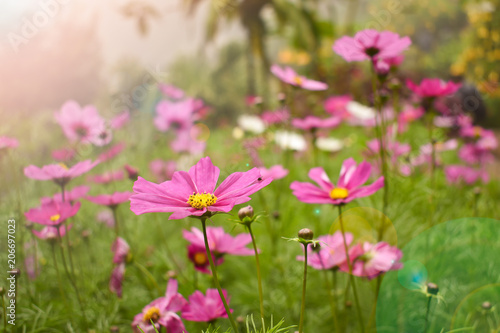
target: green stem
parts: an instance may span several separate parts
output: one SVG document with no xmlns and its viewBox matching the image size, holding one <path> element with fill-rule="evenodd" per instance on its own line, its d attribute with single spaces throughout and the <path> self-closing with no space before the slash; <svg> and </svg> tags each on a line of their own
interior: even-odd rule
<svg viewBox="0 0 500 333">
<path fill-rule="evenodd" d="M 328 293 L 328 297 L 331 309 L 333 320 L 334 322 L 335 332 L 339 332 L 339 327 L 336 308 L 336 304 L 334 302 L 334 297 L 332 294 L 332 288 L 330 284 L 330 282 L 328 278 L 327 272 L 324 265 L 321 255 L 318 252 L 318 255 L 322 269 L 323 269 L 325 284 Z"/>
<path fill-rule="evenodd" d="M 231 324 L 235 333 L 238 333 L 239 331 L 235 321 L 234 320 L 231 312 L 223 293 L 219 282 L 215 265 L 212 256 L 211 251 L 209 247 L 207 234 L 206 229 L 206 218 L 201 218 L 202 225 L 205 245 L 206 250 L 210 265 L 215 286 L 217 288 L 225 309 Z"/>
<path fill-rule="evenodd" d="M 59 290 L 65 304 L 66 308 L 68 308 L 68 304 L 63 290 L 62 280 L 60 274 L 59 268 L 57 262 L 55 251 L 55 247 L 53 242 L 51 240 L 51 247 L 53 260 L 54 262 L 54 266 L 56 271 L 56 275 L 58 280 Z"/>
<path fill-rule="evenodd" d="M 251 229 L 251 225 L 249 224 L 248 223 L 247 227 L 251 237 L 255 255 L 256 262 L 256 266 L 258 282 L 259 299 L 260 305 L 260 310 L 262 321 L 265 318 L 264 311 L 263 295 L 262 284 L 261 271 L 259 259 L 258 251 L 253 233 Z"/>
<path fill-rule="evenodd" d="M 307 249 L 308 245 L 306 242 L 304 245 L 305 260 L 304 258 L 304 270 L 303 281 L 302 294 L 301 309 L 300 314 L 299 329 L 299 333 L 303 333 L 303 326 L 305 311 L 305 300 L 306 294 L 307 274 L 307 266 L 308 256 Z"/>
<path fill-rule="evenodd" d="M 70 233 L 69 228 L 66 228 L 66 238 L 65 236 L 66 241 L 66 245 L 68 249 L 68 256 L 70 264 L 71 272 L 72 275 L 75 276 L 74 266 L 73 261 L 71 249 L 70 244 L 69 235 Z M 65 202 L 65 185 L 64 183 L 60 185 L 61 189 L 61 194 L 62 202 Z"/>
<path fill-rule="evenodd" d="M 159 286 L 156 280 L 152 274 L 142 265 L 136 261 L 134 260 L 133 262 L 134 266 L 140 270 L 146 277 L 150 279 L 154 286 L 161 295 L 163 292 L 161 288 Z"/>
<path fill-rule="evenodd" d="M 111 207 L 112 213 L 113 213 L 114 225 L 115 237 L 118 238 L 119 236 L 119 224 L 117 216 L 117 207 Z"/>
<path fill-rule="evenodd" d="M 426 333 L 428 328 L 428 324 L 429 318 L 430 308 L 432 297 L 429 296 L 428 299 L 426 313 L 425 323 L 425 327 L 423 332 Z"/>
<path fill-rule="evenodd" d="M 340 226 L 343 238 L 345 252 L 346 256 L 346 260 L 348 265 L 349 271 L 349 276 L 353 292 L 355 303 L 360 321 L 361 327 L 361 332 L 363 333 L 365 332 L 364 321 L 360 306 L 359 301 L 357 290 L 352 272 L 352 263 L 350 259 L 349 254 L 345 233 L 343 222 L 342 213 L 342 206 L 338 204 Z"/>
<path fill-rule="evenodd" d="M 3 316 L 3 324 L 4 330 L 6 333 L 7 329 L 7 315 L 4 296 L 3 293 L 1 297 L 2 299 Z"/>
</svg>

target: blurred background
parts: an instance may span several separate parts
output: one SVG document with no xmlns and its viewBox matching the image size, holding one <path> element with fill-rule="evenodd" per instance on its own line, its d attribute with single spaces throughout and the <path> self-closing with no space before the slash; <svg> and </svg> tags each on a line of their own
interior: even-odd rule
<svg viewBox="0 0 500 333">
<path fill-rule="evenodd" d="M 2 2 L 0 13 L 0 110 L 5 120 L 0 131 L 10 134 L 20 117 L 52 113 L 68 99 L 74 99 L 82 104 L 95 103 L 102 113 L 118 113 L 126 109 L 153 112 L 155 102 L 159 99 L 158 82 L 173 83 L 193 95 L 202 98 L 217 111 L 212 114 L 213 121 L 229 121 L 245 109 L 244 96 L 260 95 L 268 105 L 272 105 L 279 90 L 272 86 L 269 68 L 272 63 L 288 64 L 329 83 L 329 96 L 351 92 L 360 102 L 366 102 L 365 92 L 369 87 L 368 67 L 360 63 L 348 64 L 332 52 L 331 46 L 336 38 L 363 29 L 391 30 L 411 37 L 413 44 L 406 56 L 400 75 L 418 80 L 424 77 L 440 77 L 470 84 L 472 94 L 480 94 L 486 105 L 478 120 L 489 127 L 499 126 L 500 88 L 498 84 L 500 72 L 500 22 L 499 1 L 449 0 L 341 0 L 331 1 L 309 0 L 109 0 L 18 0 Z"/>
</svg>

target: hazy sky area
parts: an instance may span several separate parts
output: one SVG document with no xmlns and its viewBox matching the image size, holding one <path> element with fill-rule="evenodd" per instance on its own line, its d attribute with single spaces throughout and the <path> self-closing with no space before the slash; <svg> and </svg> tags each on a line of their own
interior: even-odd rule
<svg viewBox="0 0 500 333">
<path fill-rule="evenodd" d="M 71 84 L 82 85 L 93 83 L 89 81 L 92 71 L 98 71 L 105 85 L 114 79 L 109 75 L 118 61 L 125 59 L 134 59 L 147 68 L 163 67 L 179 56 L 199 51 L 204 36 L 205 16 L 206 9 L 202 8 L 188 18 L 186 7 L 181 0 L 149 0 L 145 1 L 119 0 L 2 0 L 0 7 L 0 74 L 4 79 L 0 86 L 0 109 L 25 108 L 32 108 L 34 98 L 43 106 L 52 106 L 64 99 L 63 93 L 71 94 Z M 125 6 L 133 2 L 148 5 L 157 9 L 159 16 L 147 20 L 149 28 L 145 36 L 140 34 L 138 19 L 125 17 L 123 10 Z M 231 38 L 237 37 L 242 32 L 237 25 L 225 30 L 215 44 L 205 51 L 210 51 Z M 73 97 L 84 99 L 92 94 Z"/>
</svg>

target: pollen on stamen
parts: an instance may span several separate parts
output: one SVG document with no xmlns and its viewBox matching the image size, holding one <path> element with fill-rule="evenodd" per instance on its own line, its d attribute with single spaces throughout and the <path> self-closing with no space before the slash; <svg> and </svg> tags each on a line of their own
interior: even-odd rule
<svg viewBox="0 0 500 333">
<path fill-rule="evenodd" d="M 331 199 L 335 200 L 338 199 L 344 199 L 348 197 L 349 193 L 349 192 L 347 189 L 343 188 L 335 188 L 331 190 L 330 195 Z"/>
<path fill-rule="evenodd" d="M 187 202 L 191 207 L 198 209 L 202 209 L 206 207 L 210 206 L 216 203 L 217 199 L 217 197 L 210 193 L 205 193 L 194 193 L 193 194 L 189 196 L 189 198 Z"/>
</svg>

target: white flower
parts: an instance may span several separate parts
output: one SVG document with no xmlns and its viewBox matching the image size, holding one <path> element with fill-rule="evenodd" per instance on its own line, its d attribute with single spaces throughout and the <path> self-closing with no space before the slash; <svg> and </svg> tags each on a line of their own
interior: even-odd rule
<svg viewBox="0 0 500 333">
<path fill-rule="evenodd" d="M 257 116 L 251 115 L 242 115 L 238 118 L 237 122 L 239 127 L 245 131 L 250 132 L 256 134 L 261 134 L 265 129 L 265 125 L 263 121 Z"/>
<path fill-rule="evenodd" d="M 325 151 L 332 152 L 336 152 L 341 150 L 344 146 L 343 141 L 335 138 L 327 138 L 321 137 L 316 140 L 316 145 L 318 149 Z"/>
<path fill-rule="evenodd" d="M 239 127 L 235 127 L 232 132 L 233 139 L 234 138 L 238 140 L 242 139 L 244 136 L 244 131 Z"/>
<path fill-rule="evenodd" d="M 354 101 L 349 101 L 346 107 L 346 108 L 349 113 L 356 118 L 360 120 L 368 120 L 375 119 L 376 115 L 376 113 L 374 109 L 366 106 Z"/>
<path fill-rule="evenodd" d="M 293 132 L 281 131 L 276 131 L 274 140 L 282 149 L 286 149 L 298 151 L 302 151 L 306 149 L 307 145 L 305 138 L 301 135 Z"/>
</svg>

